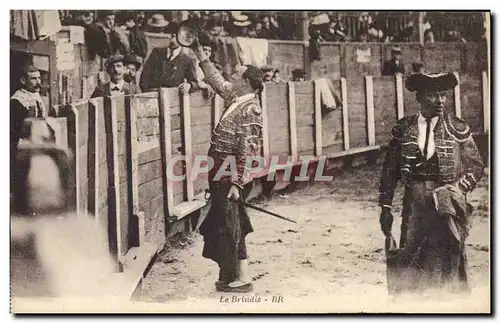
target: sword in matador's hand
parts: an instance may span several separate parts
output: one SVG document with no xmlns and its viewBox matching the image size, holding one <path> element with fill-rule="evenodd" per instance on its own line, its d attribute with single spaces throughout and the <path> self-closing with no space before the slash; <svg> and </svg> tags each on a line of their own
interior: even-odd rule
<svg viewBox="0 0 500 323">
<path fill-rule="evenodd" d="M 264 209 L 253 205 L 246 202 L 242 200 L 234 201 L 233 199 L 233 202 L 237 203 L 252 209 L 262 212 L 281 219 L 294 223 L 298 223 L 295 221 L 280 215 Z"/>
<path fill-rule="evenodd" d="M 232 200 L 231 201 L 242 205 L 255 210 L 262 212 L 281 219 L 294 223 L 298 223 L 295 221 L 275 213 L 256 206 L 255 206 L 244 201 L 240 198 L 238 201 Z M 208 194 L 209 194 L 209 190 L 207 188 L 205 191 L 205 199 L 207 200 L 209 199 Z"/>
</svg>

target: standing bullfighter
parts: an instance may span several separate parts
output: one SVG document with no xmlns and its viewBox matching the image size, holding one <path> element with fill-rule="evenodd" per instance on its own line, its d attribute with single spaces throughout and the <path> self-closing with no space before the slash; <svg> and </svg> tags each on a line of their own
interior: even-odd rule
<svg viewBox="0 0 500 323">
<path fill-rule="evenodd" d="M 380 182 L 379 203 L 382 208 L 380 220 L 382 230 L 387 237 L 391 238 L 392 215 L 391 210 L 395 188 L 399 180 L 405 185 L 402 217 L 400 251 L 397 261 L 401 269 L 396 291 L 410 290 L 414 291 L 423 290 L 433 287 L 450 289 L 454 291 L 468 291 L 467 278 L 467 266 L 465 246 L 472 206 L 467 201 L 467 194 L 473 190 L 483 174 L 484 166 L 468 125 L 460 119 L 448 113 L 445 108 L 445 91 L 452 89 L 457 85 L 457 78 L 452 73 L 429 74 L 413 74 L 406 80 L 406 87 L 411 91 L 416 93 L 416 99 L 422 105 L 419 113 L 399 120 L 393 128 L 388 151 L 384 161 Z"/>
<path fill-rule="evenodd" d="M 209 59 L 202 46 L 194 46 L 195 52 L 199 59 L 199 64 L 205 76 L 205 80 L 225 101 L 225 107 L 222 116 L 213 132 L 208 156 L 214 161 L 214 166 L 209 172 L 209 183 L 212 204 L 205 220 L 200 227 L 200 232 L 204 237 L 203 256 L 218 263 L 220 269 L 219 274 L 219 279 L 216 283 L 217 290 L 227 292 L 247 292 L 252 290 L 251 278 L 248 271 L 248 262 L 245 241 L 246 234 L 254 231 L 244 206 L 233 202 L 241 198 L 247 161 L 248 157 L 259 155 L 261 144 L 262 113 L 258 96 L 263 87 L 261 70 L 253 66 L 243 66 L 232 78 L 232 82 L 227 82 Z M 229 169 L 232 175 L 218 176 L 222 171 Z M 232 158 L 235 163 L 229 162 Z"/>
</svg>

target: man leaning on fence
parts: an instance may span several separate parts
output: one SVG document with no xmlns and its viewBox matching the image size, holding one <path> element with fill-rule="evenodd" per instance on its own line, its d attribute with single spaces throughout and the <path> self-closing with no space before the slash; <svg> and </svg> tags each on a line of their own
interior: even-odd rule
<svg viewBox="0 0 500 323">
<path fill-rule="evenodd" d="M 246 235 L 253 231 L 251 223 L 244 206 L 236 203 L 242 196 L 247 159 L 252 156 L 259 155 L 261 145 L 262 115 L 258 94 L 263 88 L 262 74 L 259 68 L 252 66 L 242 66 L 232 78 L 232 83 L 225 81 L 221 74 L 210 61 L 201 45 L 195 45 L 193 49 L 198 57 L 207 83 L 225 100 L 225 108 L 211 138 L 211 144 L 208 154 L 214 161 L 214 165 L 209 173 L 209 184 L 212 204 L 208 214 L 200 228 L 200 232 L 204 237 L 203 256 L 218 263 L 220 270 L 216 287 L 218 291 L 229 292 L 249 292 L 252 288 L 251 278 L 248 271 L 248 262 L 245 241 Z M 236 163 L 228 163 L 228 169 L 233 175 L 218 176 L 225 168 L 226 162 L 233 158 Z"/>
<path fill-rule="evenodd" d="M 380 184 L 379 204 L 382 208 L 380 218 L 381 228 L 387 239 L 392 239 L 391 230 L 393 218 L 391 210 L 396 185 L 400 180 L 405 186 L 403 204 L 400 247 L 395 254 L 397 268 L 395 276 L 388 275 L 388 286 L 397 286 L 389 292 L 418 291 L 435 289 L 457 292 L 468 291 L 465 240 L 468 234 L 469 220 L 472 211 L 471 206 L 467 201 L 467 194 L 473 190 L 483 174 L 484 166 L 468 125 L 462 120 L 447 112 L 445 108 L 445 91 L 453 89 L 457 84 L 457 80 L 453 73 L 442 73 L 438 74 L 413 74 L 405 81 L 409 91 L 416 92 L 416 99 L 422 105 L 419 113 L 399 120 L 393 128 L 388 151 L 384 161 Z"/>
</svg>

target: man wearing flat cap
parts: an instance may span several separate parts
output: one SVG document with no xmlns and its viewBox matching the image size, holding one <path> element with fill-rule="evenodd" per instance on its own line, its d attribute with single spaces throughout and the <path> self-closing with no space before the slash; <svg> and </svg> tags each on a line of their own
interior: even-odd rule
<svg viewBox="0 0 500 323">
<path fill-rule="evenodd" d="M 248 261 L 245 240 L 247 234 L 254 231 L 244 206 L 235 202 L 243 198 L 243 186 L 246 182 L 247 171 L 252 165 L 253 156 L 260 155 L 262 124 L 262 113 L 258 95 L 263 88 L 262 74 L 259 68 L 249 65 L 241 66 L 233 76 L 231 82 L 226 81 L 208 57 L 204 50 L 202 45 L 198 43 L 192 47 L 200 62 L 199 64 L 205 76 L 205 80 L 225 101 L 224 109 L 212 136 L 208 155 L 213 161 L 213 166 L 209 172 L 209 184 L 211 196 L 211 206 L 206 218 L 200 227 L 200 232 L 204 237 L 203 257 L 213 260 L 219 265 L 219 278 L 216 284 L 216 290 L 224 292 L 248 292 L 252 290 L 251 276 L 248 270 Z M 227 169 L 231 174 L 227 174 Z"/>
<path fill-rule="evenodd" d="M 124 56 L 120 55 L 114 55 L 107 60 L 105 64 L 106 70 L 110 78 L 110 82 L 105 83 L 97 86 L 93 93 L 92 92 L 91 98 L 110 96 L 118 95 L 118 94 L 122 93 L 126 95 L 131 95 L 141 93 L 141 91 L 139 87 L 133 83 L 126 82 L 124 79 L 124 76 L 126 72 L 124 64 Z"/>
<path fill-rule="evenodd" d="M 455 292 L 468 291 L 467 278 L 467 263 L 465 249 L 465 241 L 468 231 L 471 206 L 467 201 L 467 194 L 473 190 L 483 174 L 484 166 L 468 125 L 462 120 L 445 110 L 446 91 L 451 90 L 457 85 L 457 80 L 453 73 L 428 74 L 418 73 L 408 76 L 406 83 L 407 89 L 416 93 L 416 99 L 421 105 L 420 113 L 399 119 L 393 129 L 380 180 L 379 203 L 382 209 L 380 217 L 381 228 L 386 238 L 392 240 L 391 230 L 393 218 L 391 211 L 394 194 L 398 181 L 402 182 L 405 187 L 403 205 L 400 244 L 396 257 L 400 275 L 393 292 L 418 291 L 430 288 L 446 289 Z"/>
</svg>

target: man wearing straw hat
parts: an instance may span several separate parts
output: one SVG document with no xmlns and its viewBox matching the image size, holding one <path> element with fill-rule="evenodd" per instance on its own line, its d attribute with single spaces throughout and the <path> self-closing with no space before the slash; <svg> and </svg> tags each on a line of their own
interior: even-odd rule
<svg viewBox="0 0 500 323">
<path fill-rule="evenodd" d="M 204 237 L 203 256 L 216 262 L 220 266 L 219 278 L 216 284 L 217 291 L 228 292 L 248 292 L 252 290 L 251 278 L 248 268 L 248 260 L 245 242 L 246 235 L 253 231 L 251 223 L 244 206 L 234 202 L 242 199 L 243 187 L 245 180 L 246 170 L 253 165 L 247 165 L 247 161 L 251 161 L 253 156 L 259 155 L 261 144 L 262 112 L 257 94 L 263 89 L 262 74 L 259 68 L 252 66 L 243 66 L 233 75 L 231 83 L 225 80 L 210 60 L 200 43 L 196 43 L 192 47 L 198 58 L 205 77 L 205 81 L 225 100 L 225 108 L 211 138 L 211 144 L 208 155 L 214 163 L 209 173 L 209 184 L 211 196 L 211 206 L 206 218 L 200 227 L 200 232 Z M 231 175 L 224 175 L 228 167 Z"/>
<path fill-rule="evenodd" d="M 471 206 L 467 201 L 467 194 L 473 190 L 483 174 L 484 166 L 468 125 L 462 120 L 445 110 L 446 91 L 453 89 L 457 84 L 457 80 L 453 73 L 428 74 L 416 73 L 410 75 L 405 83 L 409 91 L 416 92 L 416 98 L 421 106 L 420 113 L 400 119 L 392 129 L 392 136 L 384 162 L 380 181 L 379 204 L 382 209 L 380 217 L 381 228 L 385 236 L 395 245 L 391 232 L 393 218 L 391 212 L 394 193 L 399 180 L 405 185 L 403 204 L 400 246 L 395 255 L 398 274 L 393 277 L 388 274 L 388 285 L 396 287 L 389 288 L 389 292 L 419 291 L 434 287 L 439 289 L 446 288 L 454 292 L 467 291 L 467 265 L 465 249 L 465 239 L 468 233 Z"/>
</svg>

